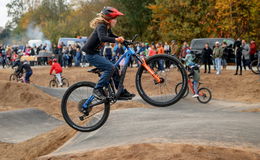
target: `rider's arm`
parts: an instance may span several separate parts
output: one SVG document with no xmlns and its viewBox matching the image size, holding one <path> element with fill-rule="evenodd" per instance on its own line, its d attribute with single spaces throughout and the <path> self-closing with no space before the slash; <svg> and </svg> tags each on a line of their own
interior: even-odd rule
<svg viewBox="0 0 260 160">
<path fill-rule="evenodd" d="M 54 69 L 54 65 L 52 65 L 52 67 L 50 71 L 50 75 L 51 75 Z"/>
<path fill-rule="evenodd" d="M 194 75 L 194 69 L 191 69 L 190 74 L 189 72 L 188 77 L 190 77 Z"/>
<path fill-rule="evenodd" d="M 15 62 L 12 67 L 13 68 L 17 66 L 19 65 L 17 64 L 19 63 Z"/>
<path fill-rule="evenodd" d="M 107 26 L 104 24 L 99 24 L 97 27 L 97 31 L 98 37 L 101 42 L 107 42 L 114 43 L 116 42 L 115 37 L 111 37 L 107 35 L 108 31 Z"/>
<path fill-rule="evenodd" d="M 111 29 L 108 29 L 108 35 L 111 37 L 118 38 L 118 36 L 114 34 L 113 34 Z"/>
</svg>

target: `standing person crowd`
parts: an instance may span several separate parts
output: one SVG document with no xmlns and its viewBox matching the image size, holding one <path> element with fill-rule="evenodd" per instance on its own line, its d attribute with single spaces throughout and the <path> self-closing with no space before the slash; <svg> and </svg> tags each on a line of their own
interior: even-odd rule
<svg viewBox="0 0 260 160">
<path fill-rule="evenodd" d="M 242 68 L 245 70 L 250 69 L 250 65 L 253 60 L 257 58 L 257 47 L 255 41 L 251 40 L 249 44 L 243 39 L 238 38 L 233 45 L 232 51 L 225 40 L 222 43 L 216 42 L 212 49 L 207 42 L 204 46 L 201 57 L 201 61 L 204 66 L 204 73 L 210 73 L 212 72 L 211 68 L 212 64 L 217 75 L 219 75 L 223 72 L 221 71 L 226 69 L 227 65 L 227 61 L 231 52 L 233 52 L 235 56 L 235 60 L 236 70 L 235 75 L 242 75 Z M 80 67 L 84 67 L 91 66 L 87 60 L 86 53 L 81 50 L 81 46 L 78 44 L 66 45 L 62 42 L 57 45 L 53 45 L 52 49 L 53 57 L 48 59 L 47 57 L 42 57 L 38 58 L 37 65 L 45 65 L 50 64 L 49 61 L 51 59 L 56 58 L 58 63 L 64 68 L 73 67 L 71 66 Z M 184 40 L 183 45 L 179 45 L 174 39 L 170 43 L 166 42 L 150 43 L 137 43 L 129 47 L 133 48 L 136 52 L 136 53 L 142 57 L 148 57 L 157 54 L 168 54 L 174 56 L 179 59 L 185 59 L 187 54 L 191 54 L 194 59 L 195 56 L 186 40 L 185 42 Z M 6 68 L 7 66 L 11 66 L 15 63 L 16 59 L 20 59 L 23 55 L 30 56 L 36 56 L 40 54 L 40 52 L 46 49 L 47 45 L 43 45 L 31 47 L 28 45 L 21 49 L 17 46 L 4 46 L 0 44 L 0 61 L 2 68 Z M 115 44 L 107 42 L 101 49 L 100 54 L 110 61 L 114 63 L 118 60 L 120 56 L 124 54 L 125 48 L 121 43 L 115 43 Z M 168 70 L 169 66 L 168 62 L 161 61 L 158 65 L 161 72 Z M 139 66 L 138 61 L 132 57 L 130 63 L 130 67 Z"/>
</svg>

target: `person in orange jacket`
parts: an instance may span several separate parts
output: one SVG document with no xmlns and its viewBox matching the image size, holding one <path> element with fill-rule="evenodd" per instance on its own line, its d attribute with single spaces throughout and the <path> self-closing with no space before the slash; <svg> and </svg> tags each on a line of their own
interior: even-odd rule
<svg viewBox="0 0 260 160">
<path fill-rule="evenodd" d="M 54 69 L 56 74 L 55 75 L 59 82 L 59 85 L 62 86 L 63 85 L 61 77 L 62 77 L 62 68 L 60 64 L 56 62 L 58 61 L 57 60 L 55 57 L 53 60 L 52 66 L 50 72 L 50 74 L 51 76 Z"/>
</svg>

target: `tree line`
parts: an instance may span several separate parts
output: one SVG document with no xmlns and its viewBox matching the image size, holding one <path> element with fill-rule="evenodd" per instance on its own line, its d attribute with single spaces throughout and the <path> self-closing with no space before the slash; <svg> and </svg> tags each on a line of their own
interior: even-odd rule
<svg viewBox="0 0 260 160">
<path fill-rule="evenodd" d="M 88 24 L 104 6 L 113 6 L 125 14 L 125 16 L 119 18 L 117 27 L 114 30 L 114 32 L 127 38 L 131 38 L 134 34 L 139 34 L 141 41 L 168 41 L 172 40 L 183 41 L 188 41 L 194 38 L 213 37 L 236 38 L 241 37 L 248 40 L 255 39 L 258 44 L 260 38 L 259 34 L 260 30 L 260 18 L 259 14 L 260 0 L 228 0 L 224 1 L 220 0 L 133 0 L 129 1 L 123 0 L 76 0 L 69 3 L 65 0 L 42 0 L 38 6 L 34 6 L 33 1 L 12 0 L 7 4 L 9 16 L 13 18 L 6 26 L 4 30 L 0 35 L 0 41 L 4 42 L 9 38 L 14 36 L 19 39 L 24 36 L 28 26 L 32 24 L 41 28 L 46 38 L 57 44 L 59 37 L 67 37 L 88 36 L 92 31 Z"/>
</svg>

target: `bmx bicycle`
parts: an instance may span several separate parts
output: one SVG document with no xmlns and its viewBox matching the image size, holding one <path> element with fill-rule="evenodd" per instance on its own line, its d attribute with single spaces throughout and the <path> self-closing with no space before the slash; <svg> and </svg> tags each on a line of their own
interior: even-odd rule
<svg viewBox="0 0 260 160">
<path fill-rule="evenodd" d="M 164 54 L 156 55 L 150 57 L 146 60 L 139 57 L 132 48 L 128 47 L 134 43 L 135 38 L 136 40 L 137 34 L 132 40 L 123 42 L 123 45 L 127 48 L 125 52 L 114 65 L 116 69 L 116 72 L 120 73 L 119 85 L 116 89 L 113 77 L 104 89 L 107 98 L 104 100 L 97 99 L 92 93 L 96 83 L 84 81 L 74 84 L 67 89 L 62 99 L 61 106 L 62 115 L 68 125 L 77 130 L 83 132 L 88 132 L 93 131 L 101 127 L 106 121 L 110 112 L 110 105 L 116 103 L 123 89 L 123 84 L 128 66 L 129 66 L 131 56 L 137 59 L 140 64 L 135 77 L 135 83 L 137 91 L 143 100 L 152 105 L 160 107 L 164 107 L 169 106 L 177 102 L 181 99 L 187 88 L 187 75 L 183 66 L 179 60 L 172 56 Z M 180 88 L 180 90 L 177 94 L 174 92 L 174 88 L 179 81 L 183 84 Z M 89 71 L 89 72 L 101 75 L 102 70 L 95 68 Z M 170 65 L 166 71 L 164 71 L 166 60 Z M 119 71 L 119 65 L 122 60 L 124 65 L 121 65 Z"/>
<path fill-rule="evenodd" d="M 50 79 L 49 86 L 51 88 L 55 88 L 56 87 L 57 88 L 59 86 L 62 87 L 69 87 L 69 82 L 66 78 L 62 77 L 61 76 L 62 81 L 62 85 L 61 86 L 59 84 L 59 82 L 55 74 L 51 74 L 53 75 L 53 79 L 51 81 Z"/>
<path fill-rule="evenodd" d="M 19 82 L 23 82 L 23 72 L 20 72 L 16 70 L 19 68 L 15 69 L 15 70 L 9 77 L 9 81 Z"/>
<path fill-rule="evenodd" d="M 207 88 L 205 87 L 199 88 L 201 84 L 204 84 L 200 82 L 199 81 L 198 90 L 198 95 L 197 99 L 200 103 L 204 103 L 205 104 L 209 102 L 211 100 L 212 96 L 211 91 Z M 183 98 L 184 98 L 189 94 L 189 90 L 191 90 L 192 93 L 195 94 L 194 87 L 193 89 L 193 84 L 191 79 L 189 76 L 188 81 L 188 86 L 184 94 L 183 93 Z M 175 88 L 175 93 L 181 92 L 180 91 L 182 87 L 182 83 L 181 82 L 177 84 Z"/>
</svg>

